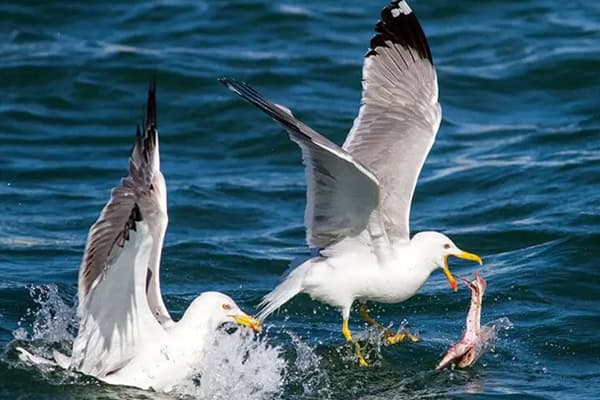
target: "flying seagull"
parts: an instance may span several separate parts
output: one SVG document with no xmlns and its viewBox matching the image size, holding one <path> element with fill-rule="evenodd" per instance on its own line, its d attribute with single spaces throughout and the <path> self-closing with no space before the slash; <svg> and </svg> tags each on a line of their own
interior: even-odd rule
<svg viewBox="0 0 600 400">
<path fill-rule="evenodd" d="M 318 255 L 309 259 L 289 272 L 275 289 L 264 297 L 258 318 L 262 320 L 299 293 L 306 293 L 315 299 L 340 309 L 343 319 L 342 332 L 347 341 L 353 341 L 348 322 L 351 306 L 356 299 L 361 303 L 361 315 L 367 322 L 382 327 L 367 314 L 366 302 L 398 303 L 407 300 L 419 290 L 434 270 L 441 269 L 456 292 L 457 284 L 448 267 L 447 258 L 453 256 L 482 263 L 480 256 L 459 249 L 445 234 L 434 232 L 421 232 L 409 237 L 409 216 L 411 203 L 418 175 L 434 141 L 441 119 L 436 72 L 426 37 L 415 15 L 406 2 L 399 0 L 384 8 L 364 60 L 361 105 L 358 115 L 342 147 L 335 144 L 294 117 L 288 108 L 272 103 L 245 83 L 227 78 L 219 79 L 224 85 L 266 113 L 283 127 L 301 148 L 307 179 L 307 204 L 305 212 L 306 237 L 308 245 L 319 250 Z M 414 336 L 403 332 L 395 334 L 388 330 L 384 330 L 388 343 L 392 344 Z M 361 365 L 367 365 L 356 343 L 355 348 Z"/>
<path fill-rule="evenodd" d="M 166 184 L 160 169 L 159 145 L 158 141 L 155 84 L 148 91 L 146 118 L 142 131 L 138 128 L 135 142 L 129 162 L 129 175 L 121 180 L 121 185 L 112 190 L 111 197 L 95 223 L 90 229 L 79 275 L 78 289 L 80 328 L 74 343 L 71 358 L 55 352 L 54 358 L 61 367 L 74 369 L 109 383 L 162 391 L 166 391 L 190 376 L 204 346 L 219 326 L 232 322 L 260 331 L 260 323 L 243 312 L 230 297 L 218 292 L 204 292 L 192 302 L 178 322 L 173 321 L 163 302 L 160 289 L 159 270 L 163 241 L 168 222 L 167 211 Z M 36 357 L 20 349 L 25 358 L 36 362 Z"/>
</svg>

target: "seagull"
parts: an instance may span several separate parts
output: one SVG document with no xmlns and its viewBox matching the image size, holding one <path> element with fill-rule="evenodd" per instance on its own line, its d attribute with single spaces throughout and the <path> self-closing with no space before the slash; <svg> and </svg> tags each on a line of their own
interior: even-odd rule
<svg viewBox="0 0 600 400">
<path fill-rule="evenodd" d="M 366 302 L 399 303 L 411 298 L 424 284 L 433 271 L 441 268 L 455 292 L 457 285 L 446 260 L 451 256 L 482 263 L 480 256 L 459 249 L 445 234 L 431 231 L 417 233 L 411 238 L 409 232 L 410 207 L 419 173 L 434 142 L 441 118 L 436 71 L 426 37 L 417 18 L 405 1 L 399 0 L 384 8 L 364 60 L 361 107 L 344 144 L 340 147 L 297 119 L 288 108 L 272 103 L 244 82 L 221 77 L 220 82 L 278 122 L 301 149 L 307 180 L 307 204 L 305 212 L 306 239 L 309 246 L 318 250 L 317 255 L 289 271 L 278 286 L 264 297 L 258 319 L 263 320 L 300 292 L 339 309 L 342 315 L 342 332 L 347 342 L 353 342 L 348 323 L 352 303 L 359 300 L 361 317 L 367 322 L 383 329 L 389 345 L 408 338 L 417 341 L 416 337 L 405 332 L 393 333 L 369 316 Z M 356 343 L 356 354 L 361 365 L 368 365 Z"/>
<path fill-rule="evenodd" d="M 203 292 L 192 302 L 179 321 L 175 322 L 165 307 L 160 290 L 159 271 L 163 242 L 168 221 L 167 210 L 166 185 L 160 167 L 156 104 L 156 89 L 153 83 L 148 92 L 146 119 L 141 132 L 139 125 L 129 164 L 129 175 L 121 180 L 121 185 L 112 190 L 111 197 L 89 232 L 78 280 L 78 316 L 80 320 L 79 332 L 74 342 L 71 358 L 55 351 L 54 357 L 57 364 L 65 369 L 71 368 L 111 384 L 124 385 L 167 392 L 191 375 L 206 344 L 221 325 L 232 323 L 248 327 L 257 332 L 261 329 L 259 321 L 242 312 L 233 300 L 225 294 L 214 292 Z M 35 357 L 20 348 L 26 358 L 36 363 Z"/>
</svg>

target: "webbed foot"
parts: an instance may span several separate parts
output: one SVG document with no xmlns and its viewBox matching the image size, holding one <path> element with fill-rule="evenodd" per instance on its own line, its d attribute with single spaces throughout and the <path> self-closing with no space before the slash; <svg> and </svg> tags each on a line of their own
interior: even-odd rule
<svg viewBox="0 0 600 400">
<path fill-rule="evenodd" d="M 405 330 L 395 333 L 391 331 L 391 330 L 372 318 L 368 313 L 368 308 L 367 310 L 366 304 L 361 304 L 360 309 L 360 314 L 363 320 L 369 324 L 374 326 L 383 331 L 385 338 L 385 345 L 391 345 L 396 344 L 404 341 L 408 339 L 413 342 L 417 342 L 421 339 Z"/>
<path fill-rule="evenodd" d="M 393 332 L 388 329 L 384 330 L 385 340 L 385 345 L 392 345 L 403 342 L 408 339 L 412 342 L 417 342 L 421 340 L 420 338 L 404 330 L 394 334 Z"/>
<path fill-rule="evenodd" d="M 361 367 L 365 367 L 369 365 L 362 353 L 362 349 L 358 342 L 354 341 L 352 337 L 351 332 L 348 327 L 348 321 L 344 319 L 342 328 L 342 332 L 347 342 L 352 342 L 354 346 L 355 355 L 358 357 L 359 363 Z"/>
</svg>

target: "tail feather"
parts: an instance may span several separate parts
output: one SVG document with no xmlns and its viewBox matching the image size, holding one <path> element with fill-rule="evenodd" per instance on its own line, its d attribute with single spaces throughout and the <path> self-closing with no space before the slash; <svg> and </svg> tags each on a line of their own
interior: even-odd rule
<svg viewBox="0 0 600 400">
<path fill-rule="evenodd" d="M 58 366 L 64 369 L 68 369 L 70 367 L 71 363 L 71 358 L 68 356 L 55 350 L 53 350 L 53 357 L 55 361 Z"/>
<path fill-rule="evenodd" d="M 20 360 L 26 363 L 35 365 L 56 366 L 57 364 L 51 360 L 38 356 L 33 354 L 21 347 L 15 347 L 19 354 L 18 355 Z"/>
<path fill-rule="evenodd" d="M 57 366 L 64 369 L 69 369 L 71 362 L 71 358 L 68 356 L 55 350 L 52 351 L 54 360 L 44 358 L 33 354 L 23 348 L 19 346 L 15 348 L 19 352 L 18 356 L 21 361 L 31 364 L 38 365 L 53 366 L 53 367 Z"/>
<path fill-rule="evenodd" d="M 257 317 L 260 321 L 264 321 L 266 318 L 296 295 L 302 292 L 303 288 L 302 283 L 305 273 L 311 262 L 307 262 L 291 271 L 288 275 L 284 277 L 282 281 L 278 286 L 265 296 L 259 305 L 260 310 Z"/>
</svg>

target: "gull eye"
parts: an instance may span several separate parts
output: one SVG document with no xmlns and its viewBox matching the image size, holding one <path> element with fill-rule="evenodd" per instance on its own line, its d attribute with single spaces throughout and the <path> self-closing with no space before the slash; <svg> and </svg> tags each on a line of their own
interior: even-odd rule
<svg viewBox="0 0 600 400">
<path fill-rule="evenodd" d="M 450 244 L 446 243 L 445 245 L 444 243 L 444 249 L 449 249 L 451 247 Z"/>
<path fill-rule="evenodd" d="M 231 308 L 231 305 L 227 304 L 223 304 L 222 307 L 223 309 L 227 311 L 231 310 L 232 306 Z"/>
</svg>

